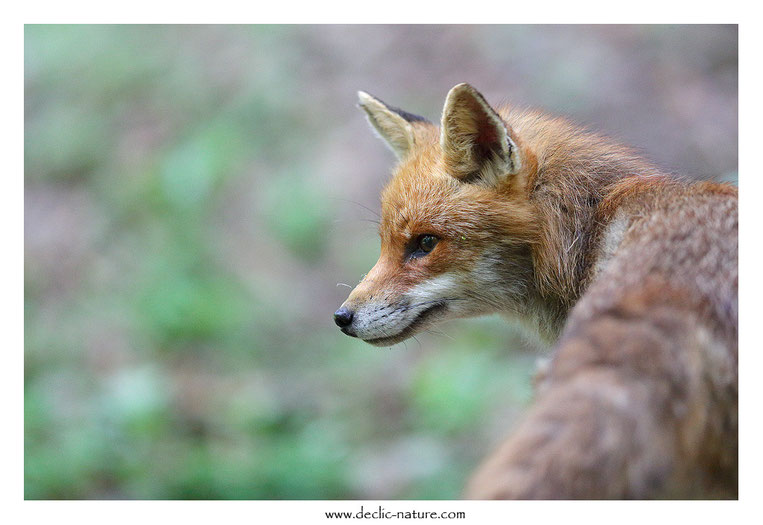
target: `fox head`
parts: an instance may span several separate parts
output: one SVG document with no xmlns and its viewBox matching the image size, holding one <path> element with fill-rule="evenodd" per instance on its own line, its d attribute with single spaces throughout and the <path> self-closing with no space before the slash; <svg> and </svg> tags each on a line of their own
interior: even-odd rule
<svg viewBox="0 0 763 525">
<path fill-rule="evenodd" d="M 468 84 L 459 84 L 448 92 L 439 128 L 425 119 L 393 107 L 364 92 L 359 92 L 359 102 L 371 125 L 397 156 L 398 162 L 391 180 L 383 192 L 380 225 L 381 253 L 377 262 L 334 314 L 335 321 L 344 333 L 375 345 L 386 346 L 399 342 L 444 319 L 513 311 L 521 316 L 531 295 L 533 269 L 531 246 L 537 237 L 535 211 L 528 197 L 538 161 L 500 114 L 489 105 L 481 94 Z"/>
</svg>

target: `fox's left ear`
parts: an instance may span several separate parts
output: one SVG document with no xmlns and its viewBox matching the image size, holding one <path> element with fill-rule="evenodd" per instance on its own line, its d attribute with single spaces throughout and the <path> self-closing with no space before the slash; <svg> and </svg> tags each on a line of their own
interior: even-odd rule
<svg viewBox="0 0 763 525">
<path fill-rule="evenodd" d="M 399 159 L 404 158 L 411 150 L 416 142 L 414 123 L 430 123 L 425 118 L 412 114 L 386 104 L 380 100 L 365 92 L 358 91 L 359 105 L 366 113 L 369 121 L 379 135 L 383 138 Z"/>
<path fill-rule="evenodd" d="M 440 141 L 448 171 L 455 177 L 462 180 L 469 180 L 480 175 L 487 168 L 492 168 L 501 175 L 518 173 L 520 166 L 520 152 L 513 138 L 511 129 L 478 91 L 468 84 L 463 83 L 452 88 L 448 94 L 443 111 Z"/>
</svg>

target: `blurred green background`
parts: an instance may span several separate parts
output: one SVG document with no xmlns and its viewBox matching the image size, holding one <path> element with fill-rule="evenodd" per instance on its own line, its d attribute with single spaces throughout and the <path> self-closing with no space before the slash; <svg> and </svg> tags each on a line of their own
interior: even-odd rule
<svg viewBox="0 0 763 525">
<path fill-rule="evenodd" d="M 163 498 L 332 499 L 457 498 L 470 471 L 508 432 L 531 397 L 531 376 L 536 358 L 544 352 L 498 317 L 448 323 L 435 332 L 382 351 L 339 333 L 331 316 L 353 286 L 379 256 L 374 212 L 394 158 L 368 128 L 356 105 L 355 90 L 364 89 L 395 105 L 436 120 L 449 87 L 470 81 L 494 103 L 509 102 L 545 107 L 639 147 L 663 167 L 692 177 L 737 180 L 737 28 L 733 26 L 26 26 L 25 41 L 25 498 Z"/>
</svg>

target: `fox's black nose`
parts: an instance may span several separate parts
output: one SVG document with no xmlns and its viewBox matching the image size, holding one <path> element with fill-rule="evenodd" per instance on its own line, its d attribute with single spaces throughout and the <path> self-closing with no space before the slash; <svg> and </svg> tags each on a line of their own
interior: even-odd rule
<svg viewBox="0 0 763 525">
<path fill-rule="evenodd" d="M 340 307 L 334 314 L 334 320 L 337 326 L 341 328 L 347 327 L 351 324 L 353 317 L 353 312 L 345 307 Z"/>
</svg>

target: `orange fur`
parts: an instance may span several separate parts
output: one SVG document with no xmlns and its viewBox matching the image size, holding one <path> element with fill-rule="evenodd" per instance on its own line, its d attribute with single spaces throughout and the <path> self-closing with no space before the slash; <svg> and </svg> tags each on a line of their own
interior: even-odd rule
<svg viewBox="0 0 763 525">
<path fill-rule="evenodd" d="M 351 294 L 335 317 L 344 332 L 378 345 L 393 344 L 440 320 L 498 312 L 523 320 L 547 342 L 557 341 L 551 365 L 538 381 L 538 398 L 523 424 L 473 478 L 468 495 L 480 498 L 586 498 L 733 497 L 736 493 L 736 356 L 737 348 L 736 187 L 708 182 L 692 184 L 665 174 L 626 147 L 541 112 L 508 107 L 495 111 L 473 87 L 461 84 L 448 93 L 440 128 L 364 94 L 360 101 L 373 125 L 401 159 L 382 196 L 381 251 L 379 261 Z M 420 240 L 426 236 L 438 240 L 424 252 Z"/>
</svg>

